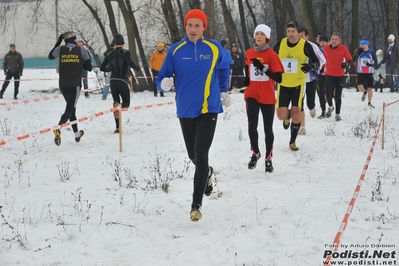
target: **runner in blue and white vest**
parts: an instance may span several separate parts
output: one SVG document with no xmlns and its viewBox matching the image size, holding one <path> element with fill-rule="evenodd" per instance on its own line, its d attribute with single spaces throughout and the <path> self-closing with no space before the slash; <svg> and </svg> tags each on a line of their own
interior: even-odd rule
<svg viewBox="0 0 399 266">
<path fill-rule="evenodd" d="M 376 56 L 374 52 L 369 46 L 369 42 L 366 38 L 362 38 L 360 42 L 360 46 L 355 53 L 353 58 L 353 62 L 356 62 L 357 68 L 357 78 L 358 90 L 362 92 L 361 100 L 364 101 L 368 93 L 368 107 L 375 108 L 371 103 L 372 98 L 373 94 L 373 89 L 374 79 L 373 77 L 374 69 L 378 67 L 377 60 Z"/>
</svg>

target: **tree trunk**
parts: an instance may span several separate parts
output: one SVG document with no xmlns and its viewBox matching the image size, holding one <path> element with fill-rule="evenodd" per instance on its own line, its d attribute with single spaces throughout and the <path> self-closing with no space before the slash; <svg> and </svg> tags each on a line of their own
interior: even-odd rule
<svg viewBox="0 0 399 266">
<path fill-rule="evenodd" d="M 248 36 L 249 36 L 248 33 L 247 29 L 245 16 L 243 3 L 242 0 L 238 0 L 239 11 L 240 17 L 241 25 L 244 47 L 244 51 L 241 52 L 243 52 L 250 48 L 250 44 Z M 241 48 L 240 45 L 236 44 L 240 47 L 238 48 Z M 237 39 L 239 39 L 238 36 Z M 249 39 L 252 40 L 252 38 Z M 251 42 L 252 44 L 252 41 Z"/>
<path fill-rule="evenodd" d="M 388 0 L 388 4 L 387 23 L 387 34 L 394 34 L 396 38 L 399 39 L 399 37 L 397 33 L 398 13 L 398 5 L 397 0 Z M 399 40 L 396 40 L 396 41 L 397 42 Z"/>
<path fill-rule="evenodd" d="M 200 0 L 190 0 L 186 1 L 188 2 L 190 9 L 201 9 L 201 4 Z"/>
<path fill-rule="evenodd" d="M 337 7 L 336 5 L 337 11 L 337 28 L 340 34 L 341 34 L 341 38 L 343 39 L 344 30 L 343 21 L 343 13 L 344 1 L 346 0 L 337 0 Z"/>
<path fill-rule="evenodd" d="M 276 30 L 277 40 L 280 40 L 285 37 L 285 32 L 286 32 L 285 28 L 286 20 L 286 10 L 282 6 L 281 0 L 272 0 L 274 15 L 276 27 Z"/>
<path fill-rule="evenodd" d="M 327 33 L 327 25 L 326 21 L 327 15 L 327 0 L 322 0 L 320 6 L 320 15 L 318 20 L 318 25 L 316 34 L 320 32 L 324 34 L 325 36 Z"/>
<path fill-rule="evenodd" d="M 302 16 L 302 20 L 304 25 L 307 29 L 309 32 L 310 38 L 313 40 L 315 38 L 316 34 L 317 25 L 315 21 L 314 14 L 314 8 L 313 1 L 311 0 L 299 0 L 300 12 Z"/>
<path fill-rule="evenodd" d="M 179 34 L 178 36 L 172 36 L 173 38 L 180 37 L 181 39 L 185 36 L 185 32 L 184 25 L 183 26 L 184 20 L 185 14 L 184 14 L 182 6 L 180 0 L 177 0 L 178 12 L 179 17 L 181 22 L 182 28 L 182 35 Z M 174 39 L 171 40 L 174 41 Z"/>
<path fill-rule="evenodd" d="M 138 39 L 139 48 L 143 49 L 140 38 L 138 34 L 138 29 L 130 3 L 130 0 L 120 0 L 116 0 L 118 3 L 125 22 L 129 46 L 129 50 L 132 56 L 132 60 L 137 64 L 139 64 L 139 62 L 136 50 L 136 39 Z M 138 88 L 133 90 L 142 91 L 149 88 L 149 87 L 145 79 L 141 78 L 137 78 Z M 143 64 L 146 64 L 146 58 L 141 55 L 145 53 L 140 51 L 141 57 L 144 58 Z M 148 67 L 144 68 L 146 76 L 149 76 Z M 136 76 L 139 76 L 139 73 L 136 73 Z"/>
<path fill-rule="evenodd" d="M 352 24 L 351 39 L 349 47 L 349 51 L 353 54 L 357 49 L 359 46 L 359 1 L 357 0 L 352 0 L 352 12 L 351 10 L 352 16 Z M 349 70 L 349 73 L 352 74 L 349 79 L 349 86 L 352 87 L 356 87 L 357 83 L 356 76 L 356 68 L 353 64 Z"/>
<path fill-rule="evenodd" d="M 93 16 L 94 19 L 97 23 L 103 36 L 104 44 L 105 42 L 106 47 L 109 47 L 109 42 L 108 38 L 106 34 L 106 30 L 104 25 L 99 16 L 99 15 L 96 8 L 95 10 L 86 0 L 82 0 L 82 1 L 86 6 L 89 10 Z M 98 54 L 97 54 L 91 46 L 87 46 L 95 61 L 98 67 L 101 65 L 101 61 Z M 107 49 L 104 49 L 104 53 L 105 51 Z"/>
<path fill-rule="evenodd" d="M 205 12 L 207 16 L 208 22 L 207 31 L 206 29 L 204 36 L 213 39 L 215 38 L 215 11 L 214 0 L 204 0 L 205 4 Z"/>
<path fill-rule="evenodd" d="M 359 0 L 352 0 L 352 12 L 351 10 L 352 16 L 352 25 L 351 30 L 352 28 L 351 37 L 351 41 L 349 47 L 349 49 L 352 53 L 358 48 L 359 44 Z"/>
<path fill-rule="evenodd" d="M 231 15 L 231 10 L 229 10 L 225 0 L 220 0 L 220 2 L 222 9 L 224 21 L 227 32 L 227 34 L 229 42 L 230 45 L 236 42 L 236 37 L 237 33 L 236 26 Z"/>
<path fill-rule="evenodd" d="M 296 20 L 296 16 L 294 7 L 291 0 L 283 0 L 282 2 L 282 6 L 285 7 L 288 14 L 288 20 Z M 314 12 L 310 12 L 311 15 Z M 284 21 L 284 25 L 285 25 L 286 21 Z"/>
<path fill-rule="evenodd" d="M 180 35 L 179 28 L 176 19 L 176 14 L 175 14 L 171 0 L 163 0 L 165 1 L 161 1 L 162 10 L 166 20 L 170 34 L 170 36 L 172 41 L 172 43 L 175 37 Z"/>
<path fill-rule="evenodd" d="M 119 33 L 118 32 L 116 24 L 116 21 L 113 9 L 111 3 L 112 0 L 104 0 L 104 2 L 107 12 L 109 20 L 109 25 L 112 35 L 114 36 Z"/>
</svg>

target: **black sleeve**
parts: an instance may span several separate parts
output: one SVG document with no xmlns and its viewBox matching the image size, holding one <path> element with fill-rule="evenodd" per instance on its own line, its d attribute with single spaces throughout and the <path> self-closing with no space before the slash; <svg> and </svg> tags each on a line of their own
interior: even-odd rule
<svg viewBox="0 0 399 266">
<path fill-rule="evenodd" d="M 244 70 L 245 77 L 244 78 L 243 84 L 244 86 L 248 86 L 249 84 L 249 77 L 248 73 L 249 73 L 248 69 L 248 65 L 245 65 Z"/>
<path fill-rule="evenodd" d="M 266 74 L 272 79 L 278 83 L 281 83 L 282 81 L 282 73 L 280 72 L 276 72 L 276 73 L 271 71 L 270 69 L 267 69 Z"/>
<path fill-rule="evenodd" d="M 7 54 L 4 58 L 3 63 L 3 70 L 6 71 L 7 69 Z"/>
<path fill-rule="evenodd" d="M 354 59 L 351 61 L 356 62 L 358 59 L 358 54 L 356 53 L 354 54 L 352 59 Z"/>
<path fill-rule="evenodd" d="M 353 63 L 353 60 L 350 60 L 346 62 L 348 67 L 349 66 Z"/>
<path fill-rule="evenodd" d="M 353 55 L 352 60 L 354 62 L 355 62 L 359 59 L 358 58 L 361 54 L 363 49 L 362 48 L 358 48 Z"/>
<path fill-rule="evenodd" d="M 55 50 L 56 46 L 54 47 L 53 48 L 50 52 L 48 56 L 48 59 L 53 60 L 57 58 L 53 56 L 53 51 Z"/>
<path fill-rule="evenodd" d="M 19 54 L 19 65 L 20 65 L 19 69 L 19 73 L 22 73 L 24 68 L 24 62 L 21 54 L 19 52 L 18 56 Z"/>
<path fill-rule="evenodd" d="M 277 42 L 273 48 L 274 51 L 278 54 L 279 54 L 279 50 L 281 42 L 281 40 Z"/>
<path fill-rule="evenodd" d="M 319 60 L 316 54 L 313 49 L 312 45 L 308 42 L 307 41 L 305 42 L 304 51 L 305 55 L 310 58 L 310 60 L 312 64 L 319 63 Z"/>
<path fill-rule="evenodd" d="M 109 57 L 105 56 L 103 61 L 100 67 L 100 70 L 106 72 L 107 72 L 108 58 Z"/>
<path fill-rule="evenodd" d="M 89 60 L 85 60 L 83 66 L 84 69 L 88 71 L 92 71 L 92 68 L 91 59 L 87 59 Z"/>
</svg>

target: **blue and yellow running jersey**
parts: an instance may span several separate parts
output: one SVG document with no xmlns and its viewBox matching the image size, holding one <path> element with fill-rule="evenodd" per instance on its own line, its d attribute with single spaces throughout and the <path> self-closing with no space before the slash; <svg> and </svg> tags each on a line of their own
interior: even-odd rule
<svg viewBox="0 0 399 266">
<path fill-rule="evenodd" d="M 223 112 L 220 95 L 221 92 L 227 92 L 230 69 L 230 62 L 218 41 L 206 38 L 203 38 L 194 43 L 187 38 L 172 45 L 169 50 L 156 80 L 158 90 L 162 91 L 160 85 L 164 77 L 175 77 L 177 117 L 181 118 L 195 118 L 206 113 L 219 113 Z"/>
</svg>

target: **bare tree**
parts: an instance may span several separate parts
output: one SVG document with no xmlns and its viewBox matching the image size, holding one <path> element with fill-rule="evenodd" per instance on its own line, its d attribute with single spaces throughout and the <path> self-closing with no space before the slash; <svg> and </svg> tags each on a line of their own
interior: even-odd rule
<svg viewBox="0 0 399 266">
<path fill-rule="evenodd" d="M 112 9 L 111 1 L 113 0 L 104 0 L 104 2 L 109 21 L 109 26 L 113 37 L 114 36 L 115 36 L 118 32 L 116 24 L 116 21 L 113 8 Z"/>
<path fill-rule="evenodd" d="M 352 14 L 351 41 L 349 46 L 349 50 L 353 52 L 358 46 L 359 40 L 359 1 L 357 0 L 352 0 Z"/>
<path fill-rule="evenodd" d="M 185 15 L 183 11 L 182 5 L 180 1 L 181 0 L 176 0 L 178 8 L 178 15 L 182 24 L 184 23 L 184 17 Z M 179 37 L 180 37 L 184 36 L 185 32 L 184 30 L 184 26 L 183 24 L 182 36 L 178 35 L 178 36 L 173 36 L 171 37 L 174 38 L 171 40 L 175 40 L 173 39 L 175 38 L 179 36 Z"/>
<path fill-rule="evenodd" d="M 342 35 L 343 37 L 344 33 L 344 18 L 343 20 L 344 14 L 343 16 L 344 2 L 346 0 L 337 0 L 336 11 L 337 12 L 336 15 L 337 19 L 336 21 L 337 29 Z"/>
<path fill-rule="evenodd" d="M 131 53 L 133 61 L 139 62 L 136 48 L 137 48 L 138 47 L 139 52 L 141 57 L 146 76 L 149 77 L 150 75 L 148 67 L 147 62 L 138 30 L 138 29 L 133 10 L 131 4 L 129 0 L 116 0 L 122 13 L 126 27 L 128 40 L 129 44 L 129 50 Z M 138 86 L 137 91 L 141 91 L 145 90 L 149 88 L 148 84 L 146 80 L 142 78 L 137 79 Z M 141 74 L 137 73 L 138 77 Z M 136 47 L 136 41 L 137 41 L 137 47 Z"/>
<path fill-rule="evenodd" d="M 222 12 L 224 20 L 224 22 L 227 32 L 228 39 L 230 44 L 235 43 L 236 41 L 236 37 L 237 33 L 236 26 L 232 17 L 231 13 L 231 9 L 229 9 L 226 3 L 226 0 L 220 0 L 220 3 L 222 8 Z"/>
<path fill-rule="evenodd" d="M 314 5 L 313 0 L 299 0 L 300 12 L 301 12 L 303 25 L 308 29 L 309 33 L 309 35 L 313 38 L 315 37 L 317 29 L 317 26 L 314 15 Z"/>
<path fill-rule="evenodd" d="M 387 34 L 395 34 L 397 37 L 398 19 L 398 8 L 399 2 L 396 0 L 388 0 L 388 5 L 387 3 L 388 8 L 387 17 Z"/>
<path fill-rule="evenodd" d="M 286 9 L 288 16 L 288 20 L 297 20 L 296 17 L 295 9 L 294 8 L 293 4 L 291 0 L 282 0 L 282 4 L 285 9 Z"/>
<path fill-rule="evenodd" d="M 170 33 L 170 37 L 172 41 L 175 37 L 180 35 L 179 28 L 177 23 L 176 16 L 171 0 L 163 0 L 165 1 L 161 1 L 162 10 Z"/>
<path fill-rule="evenodd" d="M 103 21 L 102 21 L 98 12 L 98 8 L 91 5 L 85 0 L 81 0 L 87 8 L 88 8 L 97 24 L 101 32 L 106 47 L 109 47 L 109 41 L 107 35 L 105 26 Z M 101 65 L 101 61 L 98 54 L 94 49 L 92 45 L 89 45 L 89 40 L 84 40 L 91 53 L 97 64 L 99 66 Z M 83 37 L 83 33 L 79 33 L 82 35 Z"/>
<path fill-rule="evenodd" d="M 238 0 L 238 4 L 239 8 L 240 19 L 242 34 L 242 38 L 244 45 L 244 49 L 246 50 L 250 48 L 249 40 L 248 37 L 248 33 L 247 29 L 246 20 L 245 16 L 243 3 L 242 0 Z M 238 41 L 240 39 L 238 35 L 237 37 Z"/>
<path fill-rule="evenodd" d="M 318 32 L 316 34 L 320 32 L 321 32 L 324 34 L 328 33 L 327 32 L 327 0 L 321 0 L 320 3 L 320 14 L 318 19 L 317 20 L 318 27 L 317 28 Z"/>
<path fill-rule="evenodd" d="M 283 6 L 282 4 L 283 4 L 281 0 L 273 0 L 272 2 L 274 14 L 275 21 L 276 27 L 276 31 L 277 39 L 279 40 L 285 37 L 285 24 L 287 20 L 287 15 L 286 10 Z"/>
<path fill-rule="evenodd" d="M 245 0 L 246 6 L 249 14 L 249 18 L 250 17 L 252 21 L 253 27 L 254 28 L 258 25 L 255 13 L 254 13 L 253 9 L 248 0 Z"/>
<path fill-rule="evenodd" d="M 205 34 L 206 37 L 214 39 L 215 37 L 215 9 L 214 0 L 204 0 L 205 4 L 205 13 L 207 14 L 208 22 L 208 26 L 206 31 Z"/>
<path fill-rule="evenodd" d="M 201 9 L 201 4 L 200 0 L 187 0 L 187 1 L 189 5 L 190 9 Z"/>
<path fill-rule="evenodd" d="M 142 0 L 138 1 L 128 0 L 70 0 L 59 2 L 61 12 L 57 18 L 60 23 L 60 32 L 72 29 L 77 32 L 87 45 L 96 60 L 96 54 L 101 54 L 110 41 L 110 37 L 118 33 L 116 13 L 122 14 L 122 23 L 119 27 L 121 32 L 127 39 L 133 60 L 142 64 L 144 73 L 148 74 L 147 59 L 154 46 L 156 39 L 172 40 L 177 36 L 182 37 L 185 33 L 181 24 L 188 9 L 196 8 L 204 10 L 208 17 L 208 29 L 205 33 L 206 37 L 227 36 L 230 43 L 239 43 L 247 49 L 251 47 L 252 31 L 259 21 L 267 24 L 277 32 L 272 34 L 281 40 L 285 35 L 285 23 L 292 19 L 301 18 L 300 22 L 308 28 L 313 38 L 319 30 L 328 35 L 337 30 L 342 34 L 344 43 L 349 45 L 351 51 L 357 46 L 360 35 L 367 36 L 375 47 L 384 45 L 389 34 L 398 34 L 398 0 L 374 0 L 364 1 L 354 0 L 350 1 L 340 0 L 301 0 L 297 1 L 285 0 L 221 0 L 217 2 L 213 0 Z M 22 20 L 18 16 L 21 10 L 29 10 L 29 16 L 24 15 L 29 36 L 53 38 L 56 30 L 55 23 L 55 12 L 48 12 L 49 9 L 55 10 L 55 1 L 23 1 L 5 0 L 0 5 L 0 32 L 8 34 L 3 36 L 4 42 L 12 42 L 12 38 L 16 39 L 17 32 L 13 29 L 16 23 L 20 24 Z M 139 90 L 147 89 L 148 85 L 146 79 L 140 77 L 139 84 Z M 224 23 L 215 25 L 217 6 Z M 359 21 L 370 20 L 359 28 Z M 238 5 L 238 9 L 231 6 Z M 35 38 L 30 38 L 33 43 Z M 18 36 L 24 33 L 18 32 Z"/>
</svg>

